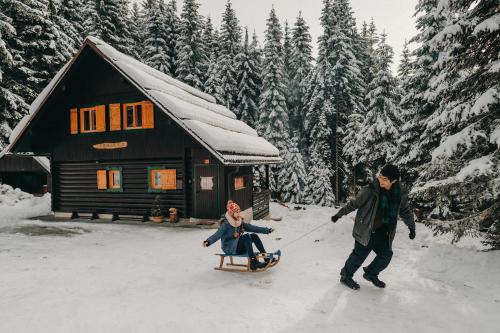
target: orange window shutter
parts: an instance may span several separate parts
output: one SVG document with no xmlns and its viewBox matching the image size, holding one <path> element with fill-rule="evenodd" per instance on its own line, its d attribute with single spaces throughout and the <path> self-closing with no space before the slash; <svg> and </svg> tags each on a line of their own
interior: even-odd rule
<svg viewBox="0 0 500 333">
<path fill-rule="evenodd" d="M 101 106 L 96 106 L 96 131 L 99 132 L 105 132 L 106 130 L 105 111 L 105 105 L 99 105 Z"/>
<path fill-rule="evenodd" d="M 163 179 L 162 185 L 162 189 L 167 190 L 175 190 L 176 188 L 176 169 L 170 169 L 166 170 L 162 170 L 162 181 Z"/>
<path fill-rule="evenodd" d="M 127 110 L 127 104 L 123 104 L 122 109 L 122 117 L 123 127 L 122 127 L 124 130 L 127 129 L 127 113 L 126 108 Z"/>
<path fill-rule="evenodd" d="M 121 115 L 120 104 L 118 103 L 116 104 L 110 104 L 109 106 L 110 126 L 110 131 L 116 131 L 121 130 Z"/>
<path fill-rule="evenodd" d="M 107 171 L 105 170 L 97 170 L 97 188 L 100 190 L 106 190 L 107 188 Z"/>
<path fill-rule="evenodd" d="M 82 109 L 80 109 L 80 132 L 83 133 L 85 132 L 84 125 L 84 117 L 85 111 L 84 113 Z"/>
<path fill-rule="evenodd" d="M 142 110 L 143 108 L 142 117 L 142 127 L 145 128 L 154 128 L 154 106 L 152 102 L 148 101 L 144 101 L 143 103 L 142 101 Z"/>
<path fill-rule="evenodd" d="M 70 110 L 70 130 L 71 134 L 78 134 L 78 112 L 77 108 L 73 108 L 71 109 Z"/>
<path fill-rule="evenodd" d="M 168 170 L 161 170 L 160 173 L 161 171 L 162 183 L 162 187 L 161 185 L 162 190 L 166 190 L 169 189 L 168 186 L 169 185 L 168 180 Z"/>
</svg>

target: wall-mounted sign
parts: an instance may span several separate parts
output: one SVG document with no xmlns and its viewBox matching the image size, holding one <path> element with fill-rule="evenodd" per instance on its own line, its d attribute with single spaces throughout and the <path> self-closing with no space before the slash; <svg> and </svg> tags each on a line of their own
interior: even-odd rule
<svg viewBox="0 0 500 333">
<path fill-rule="evenodd" d="M 201 190 L 213 190 L 214 183 L 213 182 L 213 177 L 200 177 L 200 182 Z"/>
<path fill-rule="evenodd" d="M 93 148 L 96 149 L 106 150 L 115 149 L 122 149 L 127 147 L 129 143 L 125 142 L 116 142 L 114 143 L 102 143 L 93 145 Z"/>
</svg>

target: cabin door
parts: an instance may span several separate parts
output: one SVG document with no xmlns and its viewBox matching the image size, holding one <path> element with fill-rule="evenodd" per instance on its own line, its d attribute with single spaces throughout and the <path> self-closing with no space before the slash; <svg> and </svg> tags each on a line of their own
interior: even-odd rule
<svg viewBox="0 0 500 333">
<path fill-rule="evenodd" d="M 218 175 L 218 165 L 195 165 L 194 174 L 194 212 L 193 216 L 196 218 L 219 218 L 219 198 Z"/>
</svg>

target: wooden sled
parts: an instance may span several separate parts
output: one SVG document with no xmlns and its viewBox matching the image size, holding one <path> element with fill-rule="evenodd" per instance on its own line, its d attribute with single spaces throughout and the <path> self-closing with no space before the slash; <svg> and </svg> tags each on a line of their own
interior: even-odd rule
<svg viewBox="0 0 500 333">
<path fill-rule="evenodd" d="M 261 272 L 265 271 L 270 268 L 276 266 L 280 260 L 281 256 L 281 251 L 279 250 L 273 253 L 255 253 L 257 259 L 263 259 L 267 258 L 270 259 L 268 263 L 265 267 L 255 270 L 254 271 L 250 269 L 250 258 L 246 255 L 241 255 L 231 254 L 233 255 L 225 254 L 215 254 L 220 257 L 220 261 L 219 266 L 213 269 L 218 270 L 232 272 L 237 272 L 250 273 Z M 243 264 L 235 263 L 234 258 L 247 258 L 247 263 Z M 224 262 L 227 257 L 229 257 L 230 262 L 224 266 Z"/>
</svg>

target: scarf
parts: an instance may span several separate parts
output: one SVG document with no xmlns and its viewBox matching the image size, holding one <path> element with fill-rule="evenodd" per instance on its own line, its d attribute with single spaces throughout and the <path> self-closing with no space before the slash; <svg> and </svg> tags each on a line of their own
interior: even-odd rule
<svg viewBox="0 0 500 333">
<path fill-rule="evenodd" d="M 400 190 L 398 185 L 394 184 L 389 191 L 385 190 L 381 188 L 380 192 L 379 203 L 379 209 L 381 221 L 383 225 L 395 224 L 397 221 L 397 216 L 399 208 L 400 200 Z"/>
</svg>

